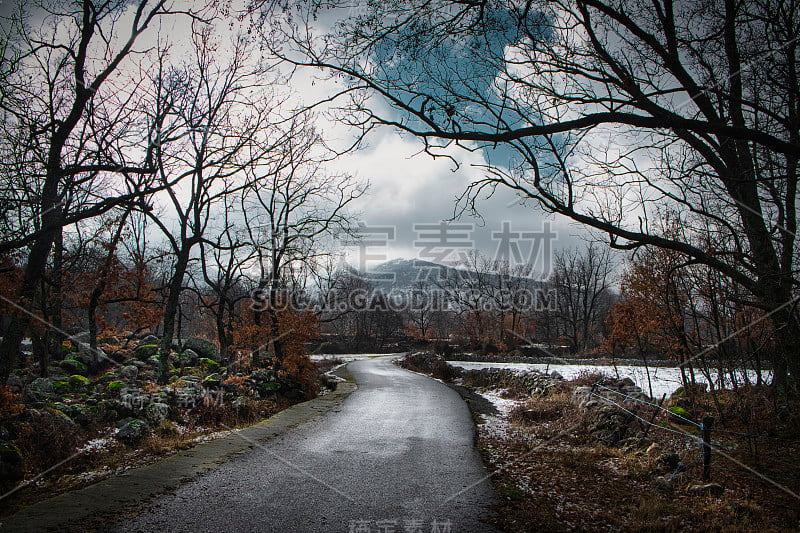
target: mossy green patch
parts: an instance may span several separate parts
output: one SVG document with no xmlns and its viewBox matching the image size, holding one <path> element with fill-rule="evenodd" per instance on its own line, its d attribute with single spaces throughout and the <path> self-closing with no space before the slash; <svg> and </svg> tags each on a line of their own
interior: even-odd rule
<svg viewBox="0 0 800 533">
<path fill-rule="evenodd" d="M 146 360 L 150 357 L 156 355 L 158 352 L 158 345 L 154 344 L 150 344 L 146 345 L 141 345 L 137 347 L 134 351 L 134 356 L 141 360 Z"/>
<path fill-rule="evenodd" d="M 670 413 L 676 416 L 678 422 L 693 421 L 692 414 L 684 408 L 679 406 L 673 406 L 668 409 Z"/>
<path fill-rule="evenodd" d="M 112 391 L 118 391 L 125 387 L 125 383 L 121 381 L 117 380 L 110 382 L 107 387 L 107 390 Z"/>
<path fill-rule="evenodd" d="M 69 383 L 70 387 L 77 389 L 81 388 L 89 384 L 90 380 L 83 376 L 76 374 L 69 376 Z"/>
<path fill-rule="evenodd" d="M 219 363 L 211 359 L 203 357 L 199 359 L 199 364 L 202 369 L 207 370 L 215 370 L 221 367 Z"/>
</svg>

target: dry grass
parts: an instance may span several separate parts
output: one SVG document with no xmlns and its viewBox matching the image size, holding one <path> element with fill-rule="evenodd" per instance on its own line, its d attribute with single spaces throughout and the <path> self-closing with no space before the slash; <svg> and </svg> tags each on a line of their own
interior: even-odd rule
<svg viewBox="0 0 800 533">
<path fill-rule="evenodd" d="M 693 494 L 686 491 L 690 485 L 700 482 L 701 466 L 696 462 L 680 473 L 663 461 L 666 454 L 676 453 L 689 464 L 698 455 L 699 447 L 686 448 L 685 438 L 653 427 L 646 440 L 630 441 L 623 446 L 606 446 L 588 434 L 587 420 L 571 400 L 571 385 L 557 389 L 549 396 L 530 399 L 510 413 L 514 429 L 505 433 L 480 429 L 478 442 L 490 472 L 505 465 L 505 469 L 492 478 L 501 499 L 494 525 L 504 531 L 629 531 L 633 532 L 716 531 L 795 531 L 800 520 L 800 502 L 783 491 L 760 478 L 712 469 L 712 480 L 722 485 L 726 491 L 720 496 Z M 726 411 L 729 426 L 744 428 L 743 418 L 757 414 L 761 408 L 769 414 L 760 391 L 742 403 L 741 392 L 723 394 L 718 400 Z M 783 442 L 784 460 L 799 466 L 800 455 L 793 445 Z M 653 483 L 659 475 L 674 477 L 671 490 L 659 493 Z M 770 429 L 761 419 L 762 429 L 787 436 L 788 427 L 779 418 Z M 698 410 L 715 406 L 711 398 L 700 397 L 697 406 Z M 725 468 L 734 466 L 719 454 L 713 454 L 715 464 Z M 787 482 L 789 490 L 800 491 L 800 482 Z M 654 440 L 658 443 L 648 453 L 644 452 Z M 800 477 L 800 466 L 794 472 Z M 585 376 L 584 383 L 594 378 Z"/>
<path fill-rule="evenodd" d="M 561 419 L 566 413 L 570 413 L 576 411 L 571 401 L 571 396 L 568 392 L 562 391 L 557 391 L 546 396 L 529 398 L 526 402 L 520 404 L 512 410 L 509 416 L 512 423 L 522 426 L 533 426 L 541 422 L 546 422 Z"/>
<path fill-rule="evenodd" d="M 336 356 L 328 356 L 316 361 L 319 376 L 322 375 L 331 370 L 337 366 L 342 364 L 346 361 Z"/>
</svg>

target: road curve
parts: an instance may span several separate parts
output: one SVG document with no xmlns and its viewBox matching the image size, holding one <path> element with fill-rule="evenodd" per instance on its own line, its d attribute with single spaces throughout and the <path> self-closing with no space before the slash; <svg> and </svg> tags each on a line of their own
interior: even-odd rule
<svg viewBox="0 0 800 533">
<path fill-rule="evenodd" d="M 137 518 L 116 524 L 112 531 L 259 531 L 304 532 L 341 531 L 372 532 L 439 531 L 462 532 L 495 531 L 480 521 L 496 498 L 474 445 L 474 428 L 468 409 L 458 394 L 437 381 L 400 369 L 391 362 L 391 356 L 352 361 L 348 367 L 359 387 L 339 408 L 245 454 L 151 502 Z"/>
</svg>

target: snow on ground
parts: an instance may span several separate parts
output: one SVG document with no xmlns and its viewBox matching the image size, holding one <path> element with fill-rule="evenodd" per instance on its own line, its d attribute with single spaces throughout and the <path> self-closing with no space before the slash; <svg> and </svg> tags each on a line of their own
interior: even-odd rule
<svg viewBox="0 0 800 533">
<path fill-rule="evenodd" d="M 477 391 L 477 392 L 493 404 L 497 410 L 505 416 L 520 402 L 504 398 L 499 394 L 503 391 L 487 390 Z"/>
<path fill-rule="evenodd" d="M 201 443 L 209 441 L 228 436 L 234 433 L 237 430 L 225 430 L 203 435 L 200 435 L 191 440 L 196 443 Z"/>
<path fill-rule="evenodd" d="M 318 361 L 326 359 L 336 359 L 347 362 L 377 357 L 392 356 L 402 356 L 406 353 L 395 353 L 391 354 L 311 354 L 310 357 L 312 361 Z"/>
<path fill-rule="evenodd" d="M 521 402 L 500 397 L 502 390 L 475 390 L 476 393 L 481 395 L 494 405 L 498 412 L 498 415 L 481 414 L 484 422 L 480 426 L 480 430 L 482 435 L 489 438 L 499 438 L 505 440 L 517 432 L 508 419 L 509 412 Z"/>
<path fill-rule="evenodd" d="M 602 373 L 612 377 L 624 378 L 628 377 L 648 395 L 655 398 L 660 398 L 663 394 L 669 395 L 682 385 L 680 368 L 662 367 L 649 367 L 649 384 L 648 380 L 648 368 L 641 366 L 617 366 L 615 372 L 615 367 L 603 365 L 534 364 L 524 363 L 501 363 L 483 362 L 449 361 L 449 364 L 468 370 L 477 370 L 487 368 L 504 368 L 521 371 L 537 371 L 547 373 L 557 372 L 568 380 L 576 378 L 581 372 Z M 771 371 L 762 371 L 762 379 L 768 382 L 773 378 Z M 712 370 L 711 375 L 716 387 L 719 385 L 718 372 Z M 697 382 L 707 383 L 706 379 L 700 374 L 696 373 Z M 751 382 L 755 382 L 756 372 L 751 370 L 748 375 Z M 742 375 L 738 373 L 737 377 L 740 383 L 744 381 Z M 724 387 L 729 385 L 729 376 L 726 376 Z M 652 385 L 652 394 L 650 389 Z"/>
<path fill-rule="evenodd" d="M 76 450 L 77 453 L 90 452 L 97 452 L 102 451 L 113 445 L 117 442 L 113 435 L 113 430 L 106 435 L 106 436 L 90 440 L 84 445 Z"/>
</svg>

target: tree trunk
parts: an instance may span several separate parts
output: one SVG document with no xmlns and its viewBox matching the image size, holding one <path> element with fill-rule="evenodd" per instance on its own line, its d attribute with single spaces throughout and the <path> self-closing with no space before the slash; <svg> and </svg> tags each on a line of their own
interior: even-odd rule
<svg viewBox="0 0 800 533">
<path fill-rule="evenodd" d="M 269 304 L 269 308 L 270 344 L 272 344 L 274 357 L 275 357 L 279 365 L 282 364 L 285 354 L 284 346 L 281 340 L 281 334 L 278 313 L 279 299 L 278 288 L 273 284 L 270 289 Z"/>
<path fill-rule="evenodd" d="M 55 231 L 44 231 L 33 245 L 29 254 L 27 263 L 24 270 L 24 276 L 17 301 L 18 308 L 9 313 L 10 319 L 8 328 L 0 346 L 0 381 L 4 384 L 17 362 L 19 355 L 19 347 L 31 320 L 30 309 L 36 295 L 36 288 L 42 278 L 46 264 L 55 236 Z M 48 219 L 45 224 L 49 222 L 52 217 L 45 214 L 42 219 Z"/>
<path fill-rule="evenodd" d="M 163 326 L 163 332 L 160 346 L 159 383 L 164 384 L 168 383 L 170 364 L 170 354 L 176 326 L 176 317 L 178 313 L 179 301 L 182 289 L 182 285 L 189 260 L 189 247 L 184 244 L 183 248 L 178 254 L 175 270 L 168 286 L 168 294 L 164 309 Z"/>
<path fill-rule="evenodd" d="M 46 338 L 47 351 L 50 358 L 61 358 L 61 344 L 64 339 L 63 328 L 63 305 L 64 301 L 63 290 L 64 265 L 63 256 L 63 228 L 59 227 L 55 236 L 53 252 L 53 263 L 51 277 L 52 295 L 50 301 L 45 303 L 50 309 L 49 315 L 51 327 L 47 329 Z"/>
</svg>

